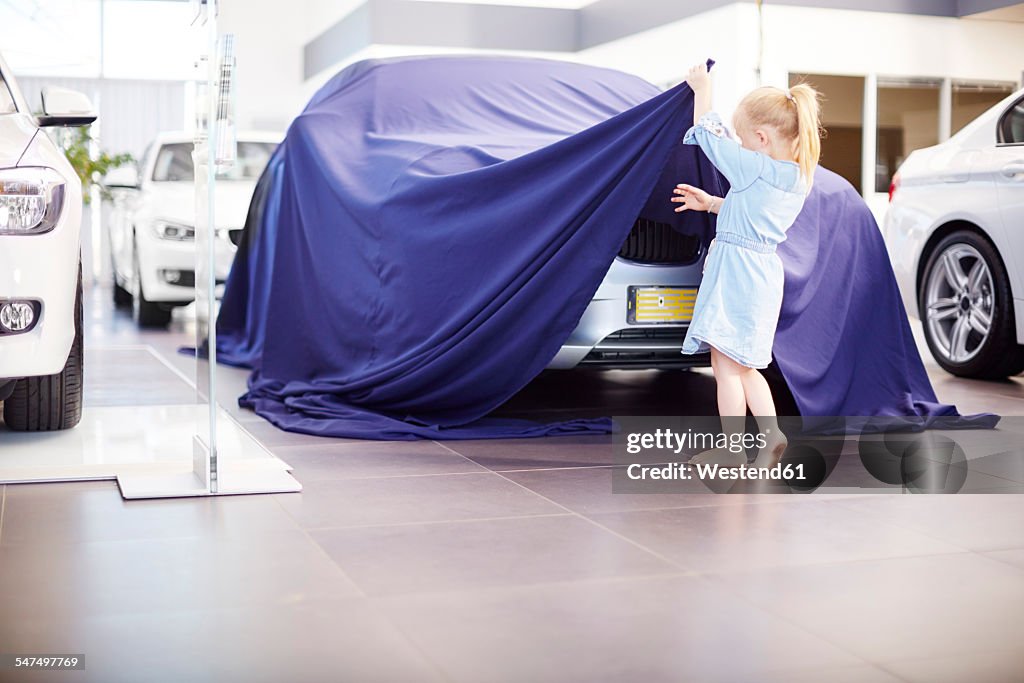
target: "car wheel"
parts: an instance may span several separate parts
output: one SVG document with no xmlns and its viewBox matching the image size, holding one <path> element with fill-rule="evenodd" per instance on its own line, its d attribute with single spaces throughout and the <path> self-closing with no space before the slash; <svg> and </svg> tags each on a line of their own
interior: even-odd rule
<svg viewBox="0 0 1024 683">
<path fill-rule="evenodd" d="M 133 298 L 131 292 L 119 284 L 115 274 L 113 281 L 113 302 L 116 308 L 126 308 L 132 304 Z"/>
<path fill-rule="evenodd" d="M 1000 256 L 988 240 L 971 231 L 958 231 L 942 239 L 929 254 L 921 283 L 919 304 L 926 340 L 933 356 L 942 368 L 957 376 L 986 379 L 1000 379 L 1020 373 L 1024 368 L 1024 350 L 1017 344 L 1013 303 L 1008 278 Z"/>
<path fill-rule="evenodd" d="M 62 371 L 56 375 L 24 378 L 17 381 L 12 394 L 4 402 L 4 420 L 9 429 L 17 431 L 48 431 L 70 429 L 79 423 L 82 413 L 83 379 L 84 370 L 83 357 L 83 315 L 81 262 L 79 268 L 75 308 L 75 335 L 68 358 Z"/>
<path fill-rule="evenodd" d="M 133 252 L 133 274 L 131 283 L 132 287 L 131 296 L 132 302 L 133 318 L 138 326 L 143 328 L 154 327 L 165 327 L 171 322 L 172 312 L 171 307 L 166 307 L 156 302 L 148 301 L 145 297 L 142 286 L 140 265 L 137 247 Z"/>
</svg>

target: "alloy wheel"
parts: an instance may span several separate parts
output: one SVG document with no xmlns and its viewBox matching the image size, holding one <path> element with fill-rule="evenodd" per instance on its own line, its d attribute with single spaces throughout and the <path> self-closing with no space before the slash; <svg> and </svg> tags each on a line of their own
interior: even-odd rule
<svg viewBox="0 0 1024 683">
<path fill-rule="evenodd" d="M 978 354 L 991 333 L 996 304 L 990 267 L 977 249 L 965 243 L 953 243 L 946 247 L 937 259 L 929 274 L 925 292 L 925 321 L 934 342 L 947 361 L 960 364 L 969 361 Z"/>
</svg>

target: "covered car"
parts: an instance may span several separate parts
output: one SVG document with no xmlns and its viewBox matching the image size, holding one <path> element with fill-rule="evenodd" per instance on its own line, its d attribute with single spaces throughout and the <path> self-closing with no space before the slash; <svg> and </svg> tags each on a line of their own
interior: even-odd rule
<svg viewBox="0 0 1024 683">
<path fill-rule="evenodd" d="M 665 358 L 681 364 L 679 351 L 704 249 L 714 232 L 714 215 L 672 211 L 671 187 L 685 181 L 722 197 L 729 186 L 697 147 L 681 144 L 693 120 L 693 93 L 685 83 L 664 92 L 635 76 L 580 64 L 524 58 L 448 56 L 364 61 L 351 66 L 322 87 L 292 124 L 257 187 L 217 320 L 218 350 L 224 361 L 253 368 L 248 391 L 239 401 L 282 428 L 316 434 L 380 439 L 500 437 L 610 430 L 610 419 L 574 419 L 545 424 L 486 416 L 546 367 L 577 365 L 605 352 L 610 334 L 624 347 L 651 338 Z M 791 247 L 779 250 L 788 271 L 786 296 L 775 356 L 802 414 L 957 416 L 955 408 L 937 403 L 912 340 L 877 226 L 859 195 L 838 175 L 820 168 Z M 662 251 L 677 263 L 643 263 L 634 256 Z M 678 311 L 651 320 L 648 308 Z M 872 286 L 851 290 L 850 283 L 867 278 Z"/>
</svg>

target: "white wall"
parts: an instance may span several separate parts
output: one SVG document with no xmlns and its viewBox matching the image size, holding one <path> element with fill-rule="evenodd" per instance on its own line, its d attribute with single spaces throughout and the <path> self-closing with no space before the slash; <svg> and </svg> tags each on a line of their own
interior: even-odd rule
<svg viewBox="0 0 1024 683">
<path fill-rule="evenodd" d="M 354 9 L 363 4 L 365 0 L 303 0 L 304 4 L 303 11 L 304 16 L 303 37 L 303 44 L 308 43 L 327 29 L 346 16 Z"/>
<path fill-rule="evenodd" d="M 1024 24 L 1005 22 L 764 4 L 764 45 L 762 83 L 786 87 L 789 72 L 845 75 L 924 76 L 1019 82 L 1024 64 Z M 295 0 L 283 5 L 275 0 L 222 0 L 221 30 L 235 32 L 239 59 L 238 100 L 241 127 L 283 129 L 320 85 L 346 65 L 361 58 L 435 52 L 473 52 L 453 49 L 374 45 L 306 80 L 302 76 L 302 47 L 361 4 L 363 0 Z M 710 57 L 716 60 L 714 106 L 728 116 L 742 95 L 756 86 L 758 33 L 756 5 L 751 2 L 739 2 L 575 54 L 534 54 L 616 68 L 636 74 L 662 86 L 681 81 L 689 65 Z"/>
<path fill-rule="evenodd" d="M 671 85 L 683 80 L 689 67 L 710 58 L 717 62 L 713 68 L 713 107 L 728 117 L 743 93 L 753 87 L 756 45 L 751 44 L 757 30 L 751 34 L 744 25 L 741 5 L 733 4 L 694 16 L 671 24 L 582 51 L 578 57 L 581 61 L 633 73 L 661 86 Z"/>
<path fill-rule="evenodd" d="M 1024 23 L 909 15 L 847 10 L 830 10 L 766 4 L 764 8 L 766 42 L 765 59 L 770 71 L 783 71 L 859 75 L 874 73 L 880 75 L 950 77 L 956 79 L 996 80 L 1019 82 L 1024 64 Z M 752 4 L 742 4 L 739 10 L 747 25 L 756 23 L 756 7 Z"/>
<path fill-rule="evenodd" d="M 1019 82 L 1024 65 L 1024 23 L 1005 22 L 788 6 L 765 3 L 762 84 L 787 87 L 789 72 L 842 75 L 923 76 L 963 79 Z M 716 58 L 714 106 L 727 114 L 744 94 L 756 86 L 758 19 L 756 5 L 748 2 L 729 5 L 579 53 L 583 60 L 635 73 L 660 85 L 682 79 L 687 66 L 706 57 Z"/>
</svg>

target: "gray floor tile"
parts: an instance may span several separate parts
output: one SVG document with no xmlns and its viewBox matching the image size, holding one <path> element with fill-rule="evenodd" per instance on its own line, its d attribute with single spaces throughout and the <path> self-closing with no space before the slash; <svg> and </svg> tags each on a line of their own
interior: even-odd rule
<svg viewBox="0 0 1024 683">
<path fill-rule="evenodd" d="M 1024 450 L 1014 450 L 1005 452 L 986 455 L 980 458 L 971 460 L 966 466 L 971 470 L 985 474 L 1006 479 L 1017 484 L 1024 484 Z"/>
<path fill-rule="evenodd" d="M 950 654 L 1019 649 L 1021 616 L 1024 611 L 1024 585 L 1019 568 L 973 553 L 956 554 L 766 569 L 755 572 L 719 575 L 715 578 L 724 588 L 872 662 L 942 657 Z"/>
<path fill-rule="evenodd" d="M 387 598 L 377 600 L 395 622 L 437 662 L 452 680 L 470 683 L 510 682 L 633 681 L 755 681 L 765 672 L 793 670 L 819 671 L 861 665 L 862 661 L 831 644 L 742 601 L 705 580 L 689 577 L 594 582 Z"/>
<path fill-rule="evenodd" d="M 690 482 L 689 488 L 695 492 L 674 494 L 664 493 L 618 493 L 613 491 L 613 468 L 582 468 L 504 472 L 504 476 L 571 510 L 587 515 L 605 512 L 682 507 L 731 505 L 766 502 L 779 502 L 783 499 L 796 496 L 763 496 L 739 494 L 715 494 L 699 482 Z"/>
<path fill-rule="evenodd" d="M 312 531 L 311 535 L 344 570 L 363 591 L 370 595 L 456 590 L 559 581 L 567 582 L 599 578 L 678 573 L 678 568 L 575 515 L 558 516 Z"/>
<path fill-rule="evenodd" d="M 704 572 L 747 572 L 766 567 L 845 562 L 881 558 L 965 552 L 962 548 L 901 527 L 857 518 L 831 502 L 821 502 L 804 498 L 804 502 L 788 504 L 703 507 L 640 511 L 591 515 L 591 519 L 693 570 Z"/>
<path fill-rule="evenodd" d="M 258 536 L 235 538 L 200 537 L 82 543 L 64 545 L 52 542 L 4 546 L 0 572 L 0 598 L 6 618 L 28 618 L 36 613 L 69 616 L 76 619 L 91 615 L 148 612 L 168 613 L 198 607 L 240 607 L 359 596 L 359 591 L 333 561 L 303 531 L 266 531 Z"/>
<path fill-rule="evenodd" d="M 272 451 L 277 447 L 284 446 L 324 446 L 342 443 L 362 443 L 364 440 L 317 436 L 294 432 L 285 431 L 261 418 L 258 419 L 243 419 L 239 421 L 243 428 L 265 447 Z"/>
<path fill-rule="evenodd" d="M 943 681 L 989 683 L 1022 680 L 1019 627 L 1024 598 L 1024 498 L 1013 496 L 908 496 L 884 490 L 853 462 L 813 496 L 633 495 L 611 493 L 610 470 L 590 467 L 611 462 L 610 435 L 493 441 L 383 443 L 286 433 L 236 405 L 249 371 L 221 366 L 217 392 L 222 405 L 267 446 L 293 464 L 306 487 L 302 494 L 123 502 L 113 482 L 5 486 L 0 532 L 0 642 L 4 651 L 85 651 L 91 659 L 85 676 L 43 674 L 38 680 L 155 681 L 401 681 L 677 681 L 765 683 Z M 138 330 L 125 310 L 113 311 L 108 287 L 87 292 L 87 405 L 193 402 L 190 385 L 145 349 L 113 349 L 118 345 L 147 345 L 190 378 L 196 361 L 176 351 L 194 340 L 180 314 L 167 331 Z M 636 414 L 707 414 L 714 411 L 714 383 L 707 371 L 566 373 L 545 371 L 498 411 L 537 420 Z M 980 382 L 953 378 L 924 353 L 939 398 L 956 403 L 963 412 L 994 411 L 1013 416 L 1024 410 L 1024 381 Z M 973 490 L 1023 491 L 1022 457 L 997 446 L 1009 438 L 999 430 L 955 433 L 971 453 L 996 453 L 969 463 Z M 666 563 L 618 536 L 619 532 L 675 560 L 675 576 L 654 578 Z M 609 524 L 609 532 L 566 512 L 566 508 Z M 700 576 L 679 573 L 679 564 L 714 573 Z M 505 471 L 506 479 L 480 469 Z"/>
<path fill-rule="evenodd" d="M 756 677 L 757 683 L 903 683 L 904 679 L 898 677 L 875 665 L 864 664 L 856 666 L 825 670 L 789 670 L 769 673 L 759 672 Z"/>
<path fill-rule="evenodd" d="M 990 551 L 981 554 L 994 559 L 1002 561 L 1018 568 L 1024 571 L 1024 548 L 1019 548 L 1015 549 Z"/>
<path fill-rule="evenodd" d="M 436 668 L 391 624 L 362 599 L 341 600 L 309 600 L 273 607 L 206 608 L 177 611 L 98 616 L 65 621 L 48 620 L 37 614 L 20 622 L 0 621 L 0 642 L 4 642 L 4 651 L 50 652 L 80 652 L 86 655 L 84 672 L 53 672 L 45 680 L 26 677 L 22 680 L 83 681 L 102 683 L 274 683 L 289 681 L 305 683 L 334 683 L 340 681 L 421 683 L 442 680 Z"/>
<path fill-rule="evenodd" d="M 843 455 L 834 464 L 819 491 L 824 492 L 838 488 L 845 490 L 856 489 L 862 489 L 862 493 L 879 494 L 902 494 L 904 488 L 901 483 L 884 482 L 873 475 L 867 470 L 856 455 Z"/>
<path fill-rule="evenodd" d="M 993 550 L 1024 547 L 1024 495 L 909 495 L 877 497 L 836 502 L 857 515 L 890 522 L 972 550 Z"/>
<path fill-rule="evenodd" d="M 90 406 L 148 405 L 172 405 L 193 403 L 196 399 L 195 389 L 165 365 L 152 353 L 146 349 L 104 348 L 87 348 L 85 355 L 85 366 L 88 370 L 87 379 L 84 385 L 84 402 Z"/>
<path fill-rule="evenodd" d="M 1018 683 L 1024 680 L 1024 649 L 1015 648 L 1011 650 L 993 651 L 965 651 L 927 659 L 884 662 L 880 666 L 911 683 L 1011 683 Z"/>
<path fill-rule="evenodd" d="M 986 494 L 1009 495 L 1024 495 L 1024 484 L 1016 484 L 1016 485 L 992 487 L 993 488 L 978 488 L 971 491 L 971 494 L 975 494 L 979 495 Z"/>
<path fill-rule="evenodd" d="M 208 536 L 256 536 L 268 530 L 297 528 L 295 523 L 272 497 L 261 495 L 124 501 L 114 481 L 95 482 L 32 484 L 7 485 L 0 540 L 0 544 L 65 544 L 92 541 Z"/>
<path fill-rule="evenodd" d="M 281 446 L 273 448 L 273 453 L 293 467 L 292 475 L 302 482 L 318 480 L 461 473 L 470 472 L 486 472 L 486 469 L 437 443 L 425 441 L 389 442 L 365 441 L 287 447 Z"/>
<path fill-rule="evenodd" d="M 497 471 L 541 468 L 580 467 L 614 464 L 611 440 L 611 435 L 585 435 L 567 436 L 524 439 L 506 439 L 459 441 L 445 442 L 450 448 L 487 468 Z"/>
<path fill-rule="evenodd" d="M 563 509 L 491 472 L 463 474 L 344 480 L 309 481 L 301 493 L 274 495 L 285 509 L 305 528 L 323 528 L 365 525 L 445 521 L 561 513 Z"/>
</svg>

